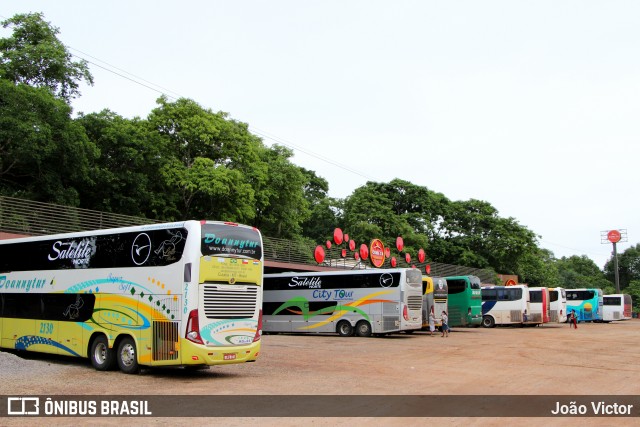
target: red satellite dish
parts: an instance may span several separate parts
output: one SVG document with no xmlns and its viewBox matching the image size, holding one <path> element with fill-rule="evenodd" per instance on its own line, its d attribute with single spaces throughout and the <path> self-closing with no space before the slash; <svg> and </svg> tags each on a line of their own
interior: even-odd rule
<svg viewBox="0 0 640 427">
<path fill-rule="evenodd" d="M 402 251 L 404 247 L 404 245 L 402 237 L 398 236 L 396 240 L 396 246 L 398 251 Z"/>
<path fill-rule="evenodd" d="M 354 255 L 354 259 L 357 260 L 361 259 L 360 258 L 359 254 L 356 252 Z"/>
<path fill-rule="evenodd" d="M 390 263 L 393 268 L 395 268 L 397 266 L 397 262 L 395 257 L 392 257 Z"/>
<path fill-rule="evenodd" d="M 385 248 L 385 258 L 389 258 L 390 256 L 390 248 L 386 247 Z"/>
<path fill-rule="evenodd" d="M 344 234 L 344 241 L 347 242 L 349 241 L 349 236 L 348 234 Z"/>
<path fill-rule="evenodd" d="M 425 266 L 425 270 L 427 274 L 430 274 L 431 268 L 429 264 Z"/>
<path fill-rule="evenodd" d="M 341 229 L 339 228 L 335 228 L 334 233 L 334 242 L 338 245 L 340 245 L 343 241 L 343 233 Z"/>
<path fill-rule="evenodd" d="M 324 261 L 325 255 L 325 253 L 323 247 L 320 245 L 319 245 L 315 248 L 314 257 L 315 259 L 318 264 L 320 264 Z"/>
<path fill-rule="evenodd" d="M 331 241 L 327 240 L 326 243 L 327 250 L 328 249 L 330 249 L 332 245 L 331 246 Z"/>
<path fill-rule="evenodd" d="M 409 253 L 406 253 L 405 255 L 405 259 L 407 263 L 410 263 L 411 261 L 411 257 Z"/>
<path fill-rule="evenodd" d="M 366 244 L 362 244 L 360 247 L 360 251 L 359 251 L 361 259 L 367 259 L 369 256 L 369 249 Z"/>
<path fill-rule="evenodd" d="M 418 252 L 418 259 L 420 263 L 424 262 L 425 260 L 425 252 L 421 247 Z"/>
<path fill-rule="evenodd" d="M 355 249 L 356 244 L 354 240 L 350 240 L 349 243 L 349 249 L 352 251 L 356 250 Z"/>
<path fill-rule="evenodd" d="M 342 249 L 341 254 L 342 257 L 345 258 L 347 254 L 347 253 L 346 249 Z"/>
</svg>

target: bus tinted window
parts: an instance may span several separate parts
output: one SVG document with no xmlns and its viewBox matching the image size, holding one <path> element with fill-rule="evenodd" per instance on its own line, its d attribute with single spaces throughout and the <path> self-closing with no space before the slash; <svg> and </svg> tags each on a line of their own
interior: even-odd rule
<svg viewBox="0 0 640 427">
<path fill-rule="evenodd" d="M 567 300 L 571 301 L 588 300 L 594 298 L 595 294 L 595 292 L 594 291 L 586 290 L 576 291 L 570 290 L 568 291 L 567 292 Z"/>
<path fill-rule="evenodd" d="M 256 229 L 237 226 L 233 227 L 223 224 L 217 224 L 207 223 L 202 226 L 201 251 L 204 256 L 215 256 L 226 255 L 243 256 L 255 259 L 260 260 L 262 256 L 262 249 L 260 233 Z"/>
<path fill-rule="evenodd" d="M 622 305 L 622 298 L 618 297 L 604 296 L 603 299 L 603 305 L 609 305 L 618 306 Z"/>
<path fill-rule="evenodd" d="M 530 291 L 530 302 L 535 303 L 542 303 L 542 292 L 540 291 Z"/>
<path fill-rule="evenodd" d="M 462 279 L 447 279 L 448 289 L 449 294 L 455 294 L 464 292 L 466 290 L 467 282 L 466 280 Z"/>
</svg>

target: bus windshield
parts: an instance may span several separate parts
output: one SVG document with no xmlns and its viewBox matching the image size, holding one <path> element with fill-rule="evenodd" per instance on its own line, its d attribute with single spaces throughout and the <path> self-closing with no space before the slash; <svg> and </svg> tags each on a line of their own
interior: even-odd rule
<svg viewBox="0 0 640 427">
<path fill-rule="evenodd" d="M 204 256 L 238 256 L 251 258 L 257 260 L 262 259 L 262 250 L 260 234 L 256 229 L 245 227 L 229 226 L 228 224 L 214 223 L 207 223 L 202 225 L 201 251 Z"/>
</svg>

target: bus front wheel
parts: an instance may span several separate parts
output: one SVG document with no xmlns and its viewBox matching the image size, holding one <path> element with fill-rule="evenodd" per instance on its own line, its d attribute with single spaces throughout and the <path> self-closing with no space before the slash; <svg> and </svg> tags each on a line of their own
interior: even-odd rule
<svg viewBox="0 0 640 427">
<path fill-rule="evenodd" d="M 484 316 L 482 322 L 482 326 L 484 326 L 486 328 L 491 328 L 495 326 L 495 322 L 493 318 L 490 316 Z"/>
<path fill-rule="evenodd" d="M 122 372 L 129 374 L 136 374 L 139 370 L 139 365 L 137 359 L 137 354 L 136 347 L 135 343 L 133 339 L 129 337 L 125 337 L 120 342 L 118 346 L 117 357 L 118 366 Z"/>
<path fill-rule="evenodd" d="M 360 337 L 370 337 L 372 333 L 372 329 L 370 323 L 365 320 L 360 320 L 356 325 L 356 335 Z"/>
<path fill-rule="evenodd" d="M 109 348 L 107 338 L 103 334 L 94 339 L 91 345 L 90 354 L 91 362 L 94 368 L 99 371 L 106 371 L 112 369 L 115 365 L 116 360 L 115 355 L 115 350 Z"/>
<path fill-rule="evenodd" d="M 337 331 L 340 336 L 345 337 L 351 336 L 353 333 L 353 327 L 348 321 L 344 320 L 340 322 L 339 322 L 337 326 Z"/>
</svg>

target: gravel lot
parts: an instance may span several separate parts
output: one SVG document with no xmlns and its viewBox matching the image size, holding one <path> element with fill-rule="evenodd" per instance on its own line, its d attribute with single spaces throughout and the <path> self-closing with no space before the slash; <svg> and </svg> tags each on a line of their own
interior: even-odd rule
<svg viewBox="0 0 640 427">
<path fill-rule="evenodd" d="M 95 371 L 87 360 L 41 355 L 24 356 L 0 351 L 0 387 L 3 395 L 123 395 L 175 394 L 188 395 L 301 395 L 346 395 L 353 394 L 388 395 L 640 395 L 640 365 L 637 360 L 640 331 L 640 320 L 604 324 L 580 324 L 576 331 L 565 325 L 522 328 L 512 327 L 455 329 L 447 339 L 438 335 L 431 337 L 425 333 L 403 334 L 382 338 L 345 338 L 329 335 L 265 335 L 260 359 L 255 363 L 221 366 L 195 372 L 178 369 L 145 369 L 138 375 Z M 307 425 L 406 425 L 414 419 L 334 418 L 304 418 Z M 264 418 L 224 418 L 221 425 L 299 425 L 301 420 Z M 510 425 L 507 418 L 495 419 L 435 418 L 437 425 Z M 136 419 L 137 425 L 157 425 L 167 421 L 174 425 L 211 425 L 214 419 L 190 418 L 152 419 Z M 518 425 L 569 425 L 569 419 L 534 418 L 530 419 L 518 418 Z M 124 420 L 115 418 L 83 419 L 82 424 L 120 424 Z M 46 424 L 77 425 L 78 421 L 66 418 L 49 418 Z M 21 425 L 19 418 L 0 419 L 0 425 Z M 580 419 L 581 425 L 602 425 L 602 419 Z M 616 419 L 614 425 L 634 425 L 631 419 Z"/>
</svg>

